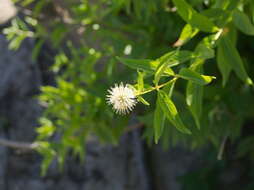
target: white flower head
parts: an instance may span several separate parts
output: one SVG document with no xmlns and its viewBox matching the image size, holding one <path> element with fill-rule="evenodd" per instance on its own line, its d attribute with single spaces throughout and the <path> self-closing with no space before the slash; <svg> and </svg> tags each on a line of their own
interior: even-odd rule
<svg viewBox="0 0 254 190">
<path fill-rule="evenodd" d="M 128 84 L 124 86 L 123 83 L 120 83 L 120 85 L 116 84 L 114 85 L 116 86 L 112 87 L 108 90 L 109 94 L 106 99 L 107 99 L 108 104 L 112 105 L 114 110 L 119 114 L 126 114 L 133 110 L 133 109 L 137 102 L 135 92 Z"/>
</svg>

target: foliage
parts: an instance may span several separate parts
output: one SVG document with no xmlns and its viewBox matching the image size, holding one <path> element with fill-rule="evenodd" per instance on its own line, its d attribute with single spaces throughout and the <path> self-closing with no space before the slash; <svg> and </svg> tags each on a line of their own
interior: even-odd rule
<svg viewBox="0 0 254 190">
<path fill-rule="evenodd" d="M 35 61 L 43 43 L 51 43 L 58 53 L 55 57 L 55 63 L 50 69 L 57 74 L 56 86 L 46 86 L 42 87 L 39 99 L 46 108 L 38 129 L 38 141 L 41 145 L 39 150 L 44 156 L 43 173 L 56 156 L 62 165 L 66 156 L 70 152 L 83 158 L 85 151 L 85 142 L 94 136 L 98 137 L 102 142 L 117 144 L 120 136 L 126 132 L 126 127 L 129 122 L 130 116 L 119 116 L 115 115 L 105 101 L 107 90 L 113 83 L 125 82 L 132 83 L 137 93 L 137 99 L 147 107 L 139 106 L 132 116 L 138 118 L 145 126 L 143 136 L 149 144 L 161 142 L 165 148 L 180 143 L 196 148 L 210 143 L 219 149 L 224 138 L 235 140 L 239 139 L 244 122 L 253 117 L 254 110 L 253 85 L 251 78 L 254 72 L 251 63 L 254 46 L 250 42 L 254 33 L 254 2 L 249 0 L 161 0 L 153 1 L 141 0 L 137 1 L 131 0 L 96 0 L 64 1 L 60 4 L 56 1 L 40 0 L 20 0 L 15 2 L 23 9 L 27 8 L 33 10 L 23 19 L 15 18 L 10 26 L 3 31 L 10 41 L 10 49 L 17 49 L 24 38 L 29 37 L 35 38 L 37 43 L 33 51 Z"/>
</svg>

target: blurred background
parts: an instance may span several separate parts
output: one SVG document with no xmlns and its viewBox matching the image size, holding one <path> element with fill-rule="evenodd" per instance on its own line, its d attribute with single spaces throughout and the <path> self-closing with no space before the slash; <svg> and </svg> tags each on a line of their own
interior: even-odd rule
<svg viewBox="0 0 254 190">
<path fill-rule="evenodd" d="M 127 116 L 117 116 L 105 102 L 106 90 L 114 84 L 122 81 L 132 83 L 136 80 L 137 73 L 123 65 L 117 60 L 116 56 L 154 59 L 173 49 L 173 45 L 177 40 L 185 23 L 177 14 L 172 2 L 166 0 L 150 1 L 114 0 L 110 1 L 100 0 L 83 1 L 79 0 L 66 1 L 62 0 L 25 0 L 21 1 L 0 0 L 0 155 L 0 190 L 9 190 L 142 190 L 211 190 L 228 188 L 232 190 L 254 190 L 253 150 L 254 140 L 253 135 L 254 119 L 254 88 L 244 84 L 233 75 L 229 77 L 226 87 L 222 87 L 222 77 L 216 65 L 216 58 L 209 60 L 204 70 L 208 74 L 216 76 L 217 80 L 205 89 L 203 105 L 204 113 L 201 118 L 204 129 L 198 130 L 190 137 L 180 133 L 168 123 L 159 145 L 153 143 L 152 129 L 155 94 L 146 97 L 150 103 L 150 107 L 138 105 L 134 113 Z M 253 56 L 254 48 L 254 37 L 239 33 L 237 46 L 247 69 L 250 78 L 254 78 Z M 183 114 L 183 119 L 191 125 L 196 125 L 192 119 L 189 123 L 189 113 L 183 103 L 185 82 L 179 82 L 174 98 Z M 217 1 L 192 0 L 188 2 L 196 9 L 201 11 L 213 6 Z M 246 1 L 246 11 L 254 23 L 254 2 Z M 192 50 L 204 35 L 203 33 L 185 46 Z"/>
</svg>

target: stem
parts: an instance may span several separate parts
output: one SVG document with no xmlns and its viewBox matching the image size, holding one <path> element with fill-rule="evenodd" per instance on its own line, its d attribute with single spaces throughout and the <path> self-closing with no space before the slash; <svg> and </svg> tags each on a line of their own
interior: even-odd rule
<svg viewBox="0 0 254 190">
<path fill-rule="evenodd" d="M 0 138 L 0 148 L 1 146 L 9 148 L 22 150 L 27 151 L 32 151 L 37 150 L 35 149 L 39 147 L 39 144 L 35 142 L 23 142 L 10 140 L 2 138 Z M 141 128 L 145 126 L 143 123 L 136 123 L 138 124 L 131 125 L 126 128 L 124 132 L 124 134 L 135 130 Z M 88 139 L 90 140 L 89 142 L 93 140 L 94 139 Z"/>
<path fill-rule="evenodd" d="M 20 142 L 4 139 L 0 138 L 0 146 L 4 146 L 6 147 L 18 149 L 33 150 L 38 147 L 38 144 L 36 143 L 30 143 Z"/>
<path fill-rule="evenodd" d="M 217 157 L 218 160 L 222 160 L 222 157 L 224 152 L 225 146 L 228 136 L 229 135 L 225 135 L 220 146 L 220 147 Z"/>
<path fill-rule="evenodd" d="M 138 123 L 127 127 L 124 132 L 124 133 L 128 133 L 134 130 L 144 127 L 144 124 L 142 123 Z"/>
<path fill-rule="evenodd" d="M 176 75 L 172 80 L 168 81 L 167 82 L 157 86 L 152 87 L 149 89 L 145 91 L 137 93 L 136 96 L 142 95 L 150 92 L 156 90 L 158 90 L 163 87 L 175 81 L 175 79 L 176 81 L 178 77 Z"/>
</svg>

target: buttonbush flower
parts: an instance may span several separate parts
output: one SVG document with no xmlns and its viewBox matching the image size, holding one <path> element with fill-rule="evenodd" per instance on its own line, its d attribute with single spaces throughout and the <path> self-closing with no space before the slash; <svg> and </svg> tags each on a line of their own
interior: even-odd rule
<svg viewBox="0 0 254 190">
<path fill-rule="evenodd" d="M 115 84 L 116 85 L 108 90 L 109 94 L 106 99 L 107 99 L 107 103 L 113 106 L 113 109 L 119 114 L 126 114 L 133 110 L 137 102 L 135 93 L 134 89 L 133 89 L 127 85 L 125 85 L 122 83 L 119 84 L 121 85 Z"/>
</svg>

